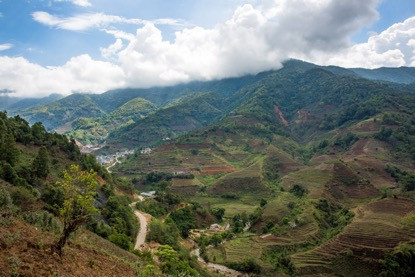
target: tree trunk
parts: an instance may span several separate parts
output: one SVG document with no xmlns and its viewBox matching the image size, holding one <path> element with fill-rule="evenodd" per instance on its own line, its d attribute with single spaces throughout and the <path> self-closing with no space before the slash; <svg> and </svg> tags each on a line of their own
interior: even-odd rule
<svg viewBox="0 0 415 277">
<path fill-rule="evenodd" d="M 69 224 L 69 225 L 64 227 L 64 229 L 60 238 L 56 244 L 52 246 L 52 252 L 56 253 L 60 256 L 62 256 L 62 250 L 65 245 L 68 238 L 69 238 L 70 234 L 76 230 L 77 226 L 73 224 Z"/>
</svg>

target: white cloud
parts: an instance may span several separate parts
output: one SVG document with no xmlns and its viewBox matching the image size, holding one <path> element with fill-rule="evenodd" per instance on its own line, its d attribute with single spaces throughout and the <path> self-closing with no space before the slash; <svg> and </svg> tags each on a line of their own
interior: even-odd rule
<svg viewBox="0 0 415 277">
<path fill-rule="evenodd" d="M 117 38 L 115 42 L 108 47 L 106 48 L 100 48 L 101 55 L 106 59 L 111 60 L 116 60 L 116 56 L 117 54 L 123 47 L 124 46 L 122 40 L 119 38 Z"/>
<path fill-rule="evenodd" d="M 43 67 L 39 65 L 31 63 L 23 57 L 0 57 L 0 89 L 5 90 L 14 91 L 16 96 L 27 97 L 39 97 L 54 93 L 69 94 L 73 92 L 92 92 L 96 93 L 103 92 L 111 88 L 116 88 L 125 86 L 123 70 L 119 67 L 108 62 L 97 61 L 93 60 L 87 55 L 82 55 L 71 59 L 65 64 L 59 67 Z"/>
<path fill-rule="evenodd" d="M 354 45 L 344 50 L 328 56 L 326 53 L 318 53 L 314 60 L 319 63 L 324 64 L 334 64 L 347 67 L 356 67 L 375 68 L 385 66 L 391 67 L 408 66 L 415 66 L 415 17 L 411 17 L 404 21 L 393 25 L 386 30 L 379 34 L 373 34 L 368 40 L 368 42 Z"/>
<path fill-rule="evenodd" d="M 127 82 L 133 86 L 149 86 L 157 84 L 164 85 L 193 80 L 206 80 L 243 75 L 269 69 L 278 68 L 285 59 L 298 57 L 308 59 L 314 52 L 337 52 L 348 47 L 350 36 L 360 28 L 374 21 L 378 16 L 376 10 L 377 0 L 362 1 L 358 0 L 343 1 L 337 0 L 264 0 L 260 6 L 255 7 L 248 4 L 242 6 L 237 9 L 229 20 L 210 29 L 205 29 L 200 27 L 188 28 L 176 33 L 175 39 L 173 43 L 163 40 L 161 31 L 151 24 L 147 24 L 138 30 L 136 36 L 125 49 L 119 52 L 119 61 L 126 74 Z"/>
<path fill-rule="evenodd" d="M 92 6 L 92 5 L 89 0 L 53 0 L 56 2 L 70 2 L 74 4 L 75 5 L 83 7 L 88 7 Z"/>
<path fill-rule="evenodd" d="M 161 31 L 155 24 L 176 24 L 177 20 L 158 20 L 151 22 L 139 19 L 131 19 L 103 14 L 87 14 L 64 18 L 54 16 L 44 12 L 33 13 L 35 20 L 50 26 L 71 30 L 84 30 L 90 28 L 98 28 L 115 37 L 115 42 L 107 47 L 100 48 L 102 56 L 109 62 L 96 61 L 85 55 L 73 58 L 62 67 L 44 67 L 31 63 L 23 58 L 0 57 L 0 89 L 14 90 L 21 95 L 44 95 L 52 92 L 69 93 L 76 91 L 102 92 L 109 89 L 124 87 L 148 87 L 158 85 L 167 85 L 196 80 L 208 80 L 236 76 L 279 68 L 282 61 L 291 58 L 298 58 L 322 64 L 369 67 L 411 65 L 415 65 L 415 17 L 394 25 L 379 34 L 372 34 L 367 43 L 352 45 L 350 41 L 352 34 L 371 23 L 379 17 L 376 8 L 378 0 L 263 0 L 258 6 L 248 4 L 238 7 L 230 19 L 211 28 L 189 27 L 176 32 L 173 41 L 164 40 Z M 114 29 L 112 23 L 145 24 L 134 34 Z"/>
<path fill-rule="evenodd" d="M 0 51 L 4 51 L 9 49 L 13 47 L 13 44 L 7 43 L 3 44 L 0 44 Z"/>
<path fill-rule="evenodd" d="M 89 29 L 94 28 L 100 28 L 108 26 L 111 24 L 119 23 L 141 25 L 151 23 L 159 25 L 184 26 L 188 25 L 185 21 L 177 19 L 166 18 L 156 19 L 152 21 L 137 18 L 133 18 L 129 19 L 121 16 L 109 15 L 102 13 L 86 13 L 68 17 L 59 17 L 43 11 L 32 12 L 32 16 L 34 20 L 45 25 L 62 29 L 74 31 L 80 31 Z"/>
<path fill-rule="evenodd" d="M 125 32 L 121 30 L 116 30 L 102 29 L 102 31 L 103 31 L 111 35 L 112 35 L 117 39 L 122 39 L 130 41 L 134 39 L 135 35 L 130 33 Z"/>
</svg>

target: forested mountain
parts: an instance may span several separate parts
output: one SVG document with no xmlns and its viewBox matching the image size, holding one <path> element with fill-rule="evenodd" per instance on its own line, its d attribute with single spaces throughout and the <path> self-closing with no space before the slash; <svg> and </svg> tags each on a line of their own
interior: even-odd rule
<svg viewBox="0 0 415 277">
<path fill-rule="evenodd" d="M 156 110 L 156 106 L 150 102 L 142 98 L 134 98 L 112 112 L 104 116 L 93 118 L 88 118 L 80 117 L 58 128 L 58 131 L 76 139 L 83 143 L 100 143 L 104 142 L 110 133 L 116 130 L 132 124 L 144 118 Z"/>
<path fill-rule="evenodd" d="M 34 124 L 36 122 L 42 122 L 48 130 L 53 130 L 79 117 L 96 117 L 105 115 L 107 113 L 99 107 L 91 98 L 89 95 L 79 94 L 72 94 L 72 95 L 45 105 L 34 107 L 21 111 L 16 111 L 15 114 L 18 114 L 25 118 L 30 124 Z"/>
<path fill-rule="evenodd" d="M 31 123 L 41 120 L 47 129 L 58 129 L 60 126 L 62 132 L 71 131 L 66 124 L 80 117 L 87 118 L 93 118 L 103 116 L 114 111 L 131 100 L 137 98 L 142 98 L 152 103 L 158 108 L 162 108 L 167 105 L 171 106 L 178 101 L 182 102 L 185 97 L 198 92 L 209 93 L 215 93 L 220 97 L 228 98 L 232 101 L 231 96 L 237 92 L 257 82 L 276 72 L 271 71 L 249 76 L 204 82 L 193 82 L 186 84 L 182 84 L 170 87 L 158 87 L 146 89 L 121 89 L 109 91 L 105 93 L 97 95 L 85 95 L 75 94 L 51 103 L 52 99 L 59 98 L 58 94 L 49 97 L 37 100 L 33 99 L 27 100 L 21 100 L 16 103 L 9 103 L 3 108 L 13 111 L 13 113 L 21 115 Z M 347 76 L 353 78 L 358 78 L 360 77 L 375 80 L 403 84 L 407 84 L 415 79 L 415 74 L 413 68 L 383 68 L 375 70 L 357 69 L 349 69 L 333 66 L 324 67 L 296 60 L 290 60 L 285 62 L 283 68 L 277 71 L 288 76 L 291 74 L 298 74 L 314 68 L 321 68 L 338 76 Z M 177 134 L 174 130 L 170 131 L 166 130 L 161 132 L 166 133 Z M 101 135 L 99 139 L 105 139 L 106 135 Z M 76 137 L 76 133 L 70 133 Z M 117 137 L 116 133 L 111 137 Z M 82 135 L 78 138 L 82 140 Z"/>
<path fill-rule="evenodd" d="M 415 82 L 415 68 L 411 67 L 407 67 L 393 68 L 382 67 L 377 69 L 368 69 L 356 68 L 350 69 L 354 72 L 363 78 L 372 80 L 385 81 L 404 84 L 409 84 Z"/>
<path fill-rule="evenodd" d="M 286 62 L 285 68 L 270 74 L 260 80 L 233 93 L 224 94 L 197 94 L 193 97 L 185 97 L 165 108 L 159 110 L 148 118 L 112 133 L 109 137 L 108 143 L 120 144 L 127 147 L 138 147 L 156 143 L 167 137 L 175 137 L 185 132 L 207 126 L 225 117 L 226 122 L 235 121 L 231 124 L 242 124 L 241 129 L 248 122 L 252 121 L 264 124 L 267 129 L 291 134 L 292 138 L 305 140 L 309 137 L 319 132 L 332 130 L 354 120 L 362 120 L 371 116 L 388 111 L 401 111 L 410 110 L 412 106 L 404 107 L 412 102 L 407 99 L 412 99 L 408 94 L 396 88 L 392 88 L 386 84 L 376 83 L 359 77 L 345 69 L 334 67 L 321 67 L 296 61 Z"/>
</svg>

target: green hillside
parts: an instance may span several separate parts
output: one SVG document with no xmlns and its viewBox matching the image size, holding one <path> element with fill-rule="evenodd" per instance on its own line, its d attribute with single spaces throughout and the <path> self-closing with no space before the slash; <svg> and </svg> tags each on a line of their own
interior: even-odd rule
<svg viewBox="0 0 415 277">
<path fill-rule="evenodd" d="M 72 137 L 83 143 L 91 144 L 104 142 L 110 133 L 111 132 L 134 123 L 154 112 L 156 108 L 153 104 L 146 100 L 141 98 L 136 98 L 129 101 L 111 113 L 100 117 L 88 118 L 81 117 L 61 127 L 60 130 L 70 137 Z"/>
<path fill-rule="evenodd" d="M 413 250 L 415 226 L 411 220 L 415 213 L 415 112 L 415 97 L 399 87 L 363 79 L 340 68 L 322 68 L 296 62 L 232 94 L 220 97 L 209 94 L 198 94 L 193 98 L 184 97 L 145 119 L 124 129 L 112 145 L 127 144 L 138 146 L 143 140 L 148 145 L 164 136 L 177 135 L 172 142 L 159 142 L 151 153 L 130 155 L 111 169 L 115 174 L 133 180 L 139 190 L 150 190 L 157 187 L 160 180 L 168 181 L 164 186 L 181 195 L 190 203 L 195 203 L 213 211 L 223 211 L 223 226 L 229 225 L 231 230 L 207 233 L 204 238 L 191 237 L 187 240 L 198 243 L 205 260 L 241 271 L 268 276 L 281 274 L 296 275 L 322 275 L 363 276 L 387 274 L 390 261 L 397 258 L 402 248 Z M 176 128 L 178 122 L 185 124 L 186 128 Z M 401 261 L 403 267 L 410 268 L 410 263 Z M 210 115 L 206 122 L 201 115 Z M 193 127 L 189 122 L 198 122 Z"/>
<path fill-rule="evenodd" d="M 75 142 L 62 135 L 47 132 L 40 122 L 31 126 L 19 116 L 8 118 L 6 113 L 0 113 L 0 243 L 2 250 L 0 254 L 0 271 L 3 275 L 12 276 L 32 275 L 34 271 L 41 275 L 49 275 L 51 271 L 60 276 L 71 276 L 94 275 L 107 276 L 109 272 L 121 276 L 135 276 L 147 272 L 159 276 L 181 272 L 187 272 L 194 276 L 207 276 L 206 272 L 197 265 L 186 250 L 175 242 L 174 249 L 170 247 L 166 251 L 181 261 L 181 268 L 166 268 L 154 262 L 153 255 L 163 255 L 162 249 L 154 254 L 148 251 L 133 248 L 140 227 L 130 205 L 133 200 L 133 184 L 127 180 L 114 177 L 90 155 L 81 154 Z M 169 235 L 177 241 L 179 236 L 177 226 Z M 61 252 L 56 250 L 63 237 L 66 241 Z"/>
<path fill-rule="evenodd" d="M 404 84 L 409 84 L 415 82 L 415 68 L 411 67 L 407 67 L 393 68 L 382 67 L 377 69 L 365 69 L 355 68 L 351 70 L 360 76 L 364 78 L 372 80 L 385 81 Z"/>
<path fill-rule="evenodd" d="M 233 93 L 223 94 L 197 94 L 192 97 L 184 97 L 159 110 L 147 119 L 128 126 L 109 135 L 108 145 L 120 145 L 134 147 L 150 146 L 161 142 L 164 137 L 172 138 L 189 131 L 204 127 L 216 122 L 229 113 L 225 124 L 240 124 L 242 129 L 255 123 L 262 124 L 266 123 L 261 132 L 280 133 L 290 133 L 293 139 L 298 140 L 307 139 L 319 133 L 339 127 L 350 121 L 363 119 L 385 111 L 400 109 L 395 106 L 405 104 L 407 95 L 387 85 L 379 84 L 357 77 L 345 69 L 332 67 L 324 68 L 297 61 L 289 61 L 283 69 L 265 76 L 260 80 Z M 302 124 L 289 124 L 300 120 Z M 399 107 L 407 110 L 412 108 Z"/>
<path fill-rule="evenodd" d="M 46 105 L 31 108 L 21 111 L 14 112 L 25 118 L 29 123 L 33 124 L 36 122 L 42 122 L 47 129 L 55 129 L 77 118 L 82 117 L 91 118 L 105 115 L 105 112 L 92 100 L 90 96 L 82 94 L 72 94 L 72 95 Z"/>
</svg>

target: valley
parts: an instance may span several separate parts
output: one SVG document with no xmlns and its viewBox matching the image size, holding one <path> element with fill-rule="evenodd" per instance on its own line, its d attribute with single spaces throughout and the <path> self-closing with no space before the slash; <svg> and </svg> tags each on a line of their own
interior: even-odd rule
<svg viewBox="0 0 415 277">
<path fill-rule="evenodd" d="M 28 187 L 36 188 L 43 196 L 52 183 L 62 179 L 60 172 L 71 163 L 79 163 L 83 169 L 98 171 L 99 191 L 96 198 L 100 213 L 92 218 L 81 232 L 121 248 L 128 264 L 132 260 L 140 264 L 133 272 L 153 272 L 143 276 L 179 275 L 194 276 L 326 276 L 374 276 L 393 272 L 393 265 L 408 266 L 405 261 L 398 260 L 401 252 L 414 253 L 415 235 L 415 95 L 409 84 L 415 76 L 409 68 L 374 71 L 321 66 L 290 59 L 281 69 L 243 77 L 206 82 L 196 82 L 170 87 L 116 90 L 98 95 L 75 94 L 46 104 L 15 112 L 20 116 L 3 120 L 7 130 L 15 135 L 20 152 L 32 151 L 13 166 L 17 177 L 13 179 L 2 171 L 9 193 L 25 179 Z M 49 146 L 52 171 L 45 180 L 39 183 L 24 173 L 41 145 Z M 89 249 L 87 243 L 79 237 L 67 247 L 72 250 L 79 241 L 81 249 Z M 40 207 L 49 201 L 40 197 L 35 201 Z M 21 118 L 42 122 L 31 126 Z M 60 215 L 49 206 L 49 210 L 57 219 Z M 136 200 L 141 193 L 147 197 Z M 47 128 L 58 133 L 48 133 Z"/>
</svg>

